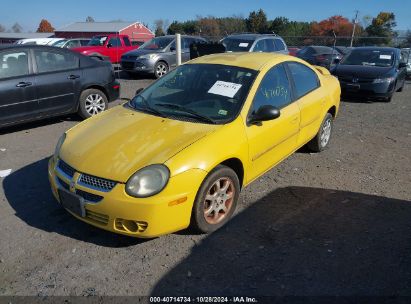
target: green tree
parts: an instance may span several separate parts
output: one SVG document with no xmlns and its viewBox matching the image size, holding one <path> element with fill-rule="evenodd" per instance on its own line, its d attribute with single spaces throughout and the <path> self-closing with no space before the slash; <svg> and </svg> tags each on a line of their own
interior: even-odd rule
<svg viewBox="0 0 411 304">
<path fill-rule="evenodd" d="M 183 28 L 183 24 L 177 21 L 173 21 L 170 25 L 167 30 L 167 34 L 172 35 L 176 34 L 177 33 L 182 33 L 184 32 Z"/>
<path fill-rule="evenodd" d="M 155 27 L 155 36 L 163 36 L 165 35 L 164 26 L 165 23 L 164 20 L 160 19 L 158 19 L 154 21 Z"/>
<path fill-rule="evenodd" d="M 183 31 L 185 34 L 191 35 L 195 34 L 199 32 L 199 26 L 198 21 L 194 20 L 187 20 L 189 21 L 185 21 L 182 25 Z"/>
<path fill-rule="evenodd" d="M 286 32 L 287 34 L 287 29 L 290 23 L 289 19 L 285 17 L 276 17 L 273 21 L 272 19 L 270 26 L 269 25 L 269 30 L 279 35 L 284 35 Z"/>
<path fill-rule="evenodd" d="M 246 19 L 246 23 L 248 31 L 255 33 L 262 33 L 267 32 L 268 28 L 268 24 L 267 19 L 265 12 L 261 9 L 256 12 L 257 11 L 253 11 L 248 15 L 250 16 Z"/>
<path fill-rule="evenodd" d="M 219 18 L 217 20 L 219 25 L 220 31 L 220 33 L 224 35 L 228 35 L 234 33 L 238 33 L 247 31 L 247 26 L 244 18 L 240 16 L 231 16 L 233 17 L 229 17 Z"/>
<path fill-rule="evenodd" d="M 377 17 L 373 18 L 371 24 L 366 28 L 366 32 L 368 36 L 373 37 L 384 37 L 379 39 L 377 38 L 368 40 L 370 43 L 382 45 L 388 45 L 392 43 L 392 38 L 396 36 L 394 29 L 396 25 L 395 17 L 394 13 L 390 12 L 380 12 Z"/>
<path fill-rule="evenodd" d="M 212 16 L 204 17 L 199 16 L 198 19 L 198 23 L 199 31 L 202 36 L 206 36 L 212 38 L 217 38 L 219 37 L 221 33 L 220 31 L 219 24 L 216 18 Z"/>
</svg>

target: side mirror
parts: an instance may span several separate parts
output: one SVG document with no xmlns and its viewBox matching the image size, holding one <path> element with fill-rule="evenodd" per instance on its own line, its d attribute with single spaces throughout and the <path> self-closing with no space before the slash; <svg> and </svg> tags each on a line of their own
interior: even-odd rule
<svg viewBox="0 0 411 304">
<path fill-rule="evenodd" d="M 407 64 L 404 62 L 400 62 L 399 64 L 399 68 L 403 68 L 407 67 Z"/>
<path fill-rule="evenodd" d="M 107 45 L 107 48 L 111 48 L 112 46 L 111 42 L 110 44 L 109 42 Z"/>
<path fill-rule="evenodd" d="M 171 46 L 170 49 L 171 52 L 175 51 L 177 49 L 173 46 Z"/>
<path fill-rule="evenodd" d="M 142 90 L 143 92 L 144 88 L 140 88 L 136 90 L 135 95 L 138 95 Z"/>
<path fill-rule="evenodd" d="M 276 118 L 280 117 L 280 110 L 277 108 L 273 106 L 269 105 L 263 105 L 253 114 L 249 117 L 248 122 L 250 124 L 257 124 L 263 121 L 267 121 L 276 119 Z"/>
<path fill-rule="evenodd" d="M 336 58 L 333 60 L 334 65 L 335 64 L 339 64 L 341 60 L 342 59 Z"/>
</svg>

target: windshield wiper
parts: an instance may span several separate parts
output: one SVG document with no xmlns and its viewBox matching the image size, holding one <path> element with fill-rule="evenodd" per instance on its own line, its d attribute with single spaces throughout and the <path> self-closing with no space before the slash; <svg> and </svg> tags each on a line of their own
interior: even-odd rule
<svg viewBox="0 0 411 304">
<path fill-rule="evenodd" d="M 163 117 L 163 118 L 167 116 L 166 115 L 160 111 L 150 106 L 150 105 L 146 99 L 143 95 L 137 95 L 136 98 L 138 97 L 141 98 L 142 101 L 144 105 L 144 110 L 153 114 Z M 135 103 L 136 102 L 132 102 L 134 103 L 133 109 L 134 107 L 136 110 Z"/>
<path fill-rule="evenodd" d="M 156 106 L 159 106 L 167 108 L 173 109 L 187 113 L 201 120 L 209 123 L 213 124 L 217 123 L 215 121 L 208 117 L 198 113 L 195 111 L 177 104 L 165 103 L 157 103 Z"/>
</svg>

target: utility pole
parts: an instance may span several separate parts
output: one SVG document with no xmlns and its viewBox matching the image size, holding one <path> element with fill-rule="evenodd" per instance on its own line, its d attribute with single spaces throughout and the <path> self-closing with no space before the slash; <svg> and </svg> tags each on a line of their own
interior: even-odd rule
<svg viewBox="0 0 411 304">
<path fill-rule="evenodd" d="M 357 21 L 359 11 L 357 9 L 356 11 L 355 19 L 354 21 L 352 34 L 351 38 L 350 47 L 354 46 L 353 45 L 353 42 L 355 33 L 356 25 L 358 21 L 358 19 Z"/>
</svg>

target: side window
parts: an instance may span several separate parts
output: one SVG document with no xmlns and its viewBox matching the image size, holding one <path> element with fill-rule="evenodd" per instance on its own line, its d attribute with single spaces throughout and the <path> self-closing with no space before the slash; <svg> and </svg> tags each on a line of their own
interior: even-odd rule
<svg viewBox="0 0 411 304">
<path fill-rule="evenodd" d="M 124 37 L 123 39 L 125 46 L 131 46 L 131 43 L 128 37 Z"/>
<path fill-rule="evenodd" d="M 0 79 L 27 75 L 29 74 L 28 55 L 26 51 L 10 51 L 6 52 L 0 52 Z"/>
<path fill-rule="evenodd" d="M 37 66 L 38 73 L 52 72 L 59 71 L 74 69 L 79 67 L 79 62 L 78 57 L 69 53 L 60 53 L 47 50 L 35 50 L 34 53 Z"/>
<path fill-rule="evenodd" d="M 276 48 L 278 51 L 282 51 L 285 50 L 285 46 L 283 42 L 279 39 L 275 39 L 275 42 Z"/>
<path fill-rule="evenodd" d="M 89 40 L 80 40 L 80 42 L 81 46 L 85 46 L 88 45 Z"/>
<path fill-rule="evenodd" d="M 319 87 L 319 80 L 317 74 L 313 70 L 306 66 L 302 64 L 294 62 L 287 62 L 288 66 L 290 70 L 294 83 L 296 91 L 297 98 L 299 98 L 314 90 Z"/>
<path fill-rule="evenodd" d="M 253 52 L 265 52 L 267 51 L 266 44 L 266 39 L 261 39 L 263 40 L 259 40 L 254 47 Z"/>
<path fill-rule="evenodd" d="M 283 63 L 274 67 L 266 73 L 259 87 L 254 99 L 252 107 L 252 113 L 256 111 L 259 108 L 264 105 L 271 105 L 276 107 L 280 109 L 289 104 L 291 100 L 290 84 Z"/>
<path fill-rule="evenodd" d="M 182 49 L 189 49 L 191 44 L 194 43 L 194 39 L 192 38 L 183 38 L 182 41 Z"/>
<path fill-rule="evenodd" d="M 69 41 L 66 45 L 65 48 L 72 48 L 79 47 L 80 45 L 78 41 L 79 40 L 71 40 L 73 41 Z"/>
<path fill-rule="evenodd" d="M 113 37 L 112 39 L 111 37 L 108 43 L 109 45 L 110 43 L 112 47 L 117 47 L 121 46 L 121 41 L 119 37 Z"/>
</svg>

